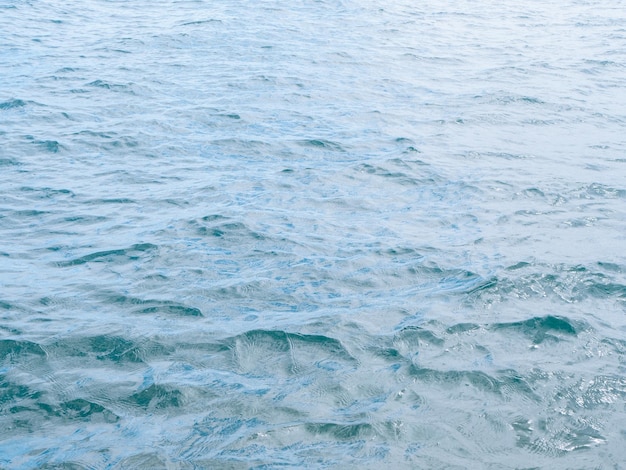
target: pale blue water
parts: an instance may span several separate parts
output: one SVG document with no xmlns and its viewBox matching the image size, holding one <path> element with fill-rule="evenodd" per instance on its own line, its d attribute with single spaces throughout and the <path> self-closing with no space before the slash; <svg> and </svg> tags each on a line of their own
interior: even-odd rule
<svg viewBox="0 0 626 470">
<path fill-rule="evenodd" d="M 9 469 L 383 468 L 622 468 L 626 459 L 626 6 L 623 1 L 313 1 L 0 1 L 0 467 Z"/>
</svg>

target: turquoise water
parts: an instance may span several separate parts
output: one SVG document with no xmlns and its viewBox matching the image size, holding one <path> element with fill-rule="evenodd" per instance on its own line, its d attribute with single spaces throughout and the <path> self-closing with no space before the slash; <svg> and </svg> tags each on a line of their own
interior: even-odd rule
<svg viewBox="0 0 626 470">
<path fill-rule="evenodd" d="M 9 469 L 402 468 L 622 468 L 626 459 L 626 9 L 623 1 L 347 1 L 36 1 L 0 0 L 0 467 Z"/>
</svg>

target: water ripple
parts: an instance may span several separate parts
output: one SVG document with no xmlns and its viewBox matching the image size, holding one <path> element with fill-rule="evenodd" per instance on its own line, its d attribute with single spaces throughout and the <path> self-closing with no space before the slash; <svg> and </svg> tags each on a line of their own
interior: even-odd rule
<svg viewBox="0 0 626 470">
<path fill-rule="evenodd" d="M 0 468 L 375 468 L 618 468 L 623 462 L 626 343 L 625 174 L 624 5 L 601 0 L 568 3 L 396 2 L 146 2 L 10 1 L 0 4 L 0 139 Z"/>
</svg>

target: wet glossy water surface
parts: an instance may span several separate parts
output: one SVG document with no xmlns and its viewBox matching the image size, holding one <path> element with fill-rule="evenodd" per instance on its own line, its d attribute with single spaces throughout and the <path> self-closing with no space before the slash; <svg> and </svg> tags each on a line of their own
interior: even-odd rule
<svg viewBox="0 0 626 470">
<path fill-rule="evenodd" d="M 0 465 L 1 469 L 403 468 L 623 468 L 626 456 L 626 10 L 624 1 L 373 0 L 218 1 L 3 0 L 0 7 Z"/>
</svg>

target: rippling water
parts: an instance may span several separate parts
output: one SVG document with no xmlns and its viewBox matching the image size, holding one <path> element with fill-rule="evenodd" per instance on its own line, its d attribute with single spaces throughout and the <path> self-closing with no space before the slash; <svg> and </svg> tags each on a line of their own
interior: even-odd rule
<svg viewBox="0 0 626 470">
<path fill-rule="evenodd" d="M 429 2 L 355 0 L 237 1 L 3 0 L 0 5 L 0 465 L 5 468 L 382 468 L 620 468 L 626 459 L 626 6 L 622 0 L 500 2 L 436 0 Z"/>
</svg>

